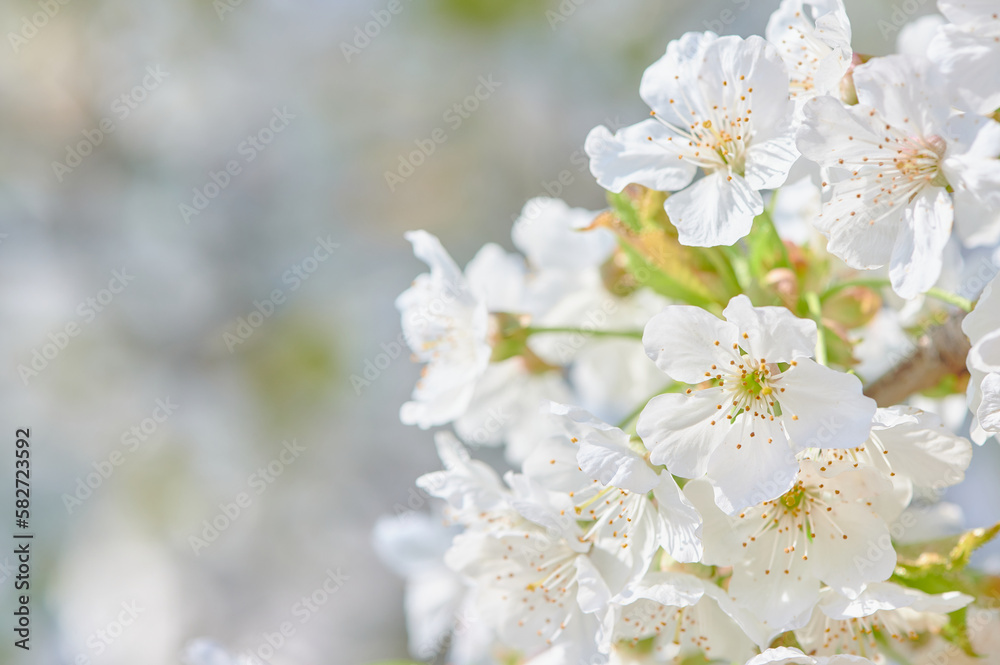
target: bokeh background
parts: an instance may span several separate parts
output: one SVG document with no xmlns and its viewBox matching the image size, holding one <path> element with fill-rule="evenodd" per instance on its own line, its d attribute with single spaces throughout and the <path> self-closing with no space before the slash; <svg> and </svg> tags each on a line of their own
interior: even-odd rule
<svg viewBox="0 0 1000 665">
<path fill-rule="evenodd" d="M 0 10 L 0 313 L 0 338 L 7 362 L 0 377 L 2 509 L 11 501 L 14 429 L 31 427 L 33 459 L 32 651 L 12 649 L 13 548 L 0 544 L 0 663 L 176 665 L 188 640 L 209 635 L 235 653 L 259 647 L 282 623 L 302 616 L 301 600 L 339 570 L 342 586 L 308 614 L 270 661 L 278 665 L 354 665 L 406 655 L 401 583 L 374 555 L 370 533 L 376 519 L 408 504 L 415 477 L 438 466 L 429 433 L 402 427 L 396 417 L 419 372 L 395 347 L 400 331 L 392 300 L 421 269 L 401 235 L 421 227 L 438 234 L 462 264 L 487 240 L 509 245 L 510 222 L 530 197 L 553 193 L 578 206 L 601 208 L 604 196 L 587 172 L 581 144 L 592 125 L 633 123 L 647 112 L 637 94 L 641 71 L 687 29 L 759 34 L 778 0 L 400 0 L 394 15 L 387 0 L 7 0 Z M 894 50 L 900 5 L 933 12 L 931 1 L 848 0 L 858 51 L 879 55 Z M 388 185 L 385 175 L 439 127 L 447 138 L 404 182 Z M 204 547 L 191 543 L 242 491 L 251 501 Z M 988 475 L 970 481 L 976 496 L 956 496 L 976 524 L 976 506 L 1000 504 Z M 448 111 L 479 87 L 480 76 L 500 84 L 457 125 Z M 997 445 L 978 451 L 972 474 L 997 473 Z M 277 289 L 282 297 L 268 317 L 250 314 Z M 338 246 L 326 260 L 311 261 L 319 238 Z M 285 441 L 304 448 L 290 463 L 277 462 Z M 262 132 L 277 112 L 288 119 L 280 132 Z M 1 518 L 0 543 L 9 543 L 12 518 Z M 282 471 L 268 483 L 256 470 L 269 465 Z M 125 606 L 137 616 L 117 630 Z M 234 160 L 238 175 L 219 176 Z M 156 400 L 175 405 L 167 418 Z M 195 189 L 215 196 L 196 201 Z"/>
</svg>

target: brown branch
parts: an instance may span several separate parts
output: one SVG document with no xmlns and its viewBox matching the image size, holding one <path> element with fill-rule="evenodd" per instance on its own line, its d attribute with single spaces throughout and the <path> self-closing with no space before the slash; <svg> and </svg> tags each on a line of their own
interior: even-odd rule
<svg viewBox="0 0 1000 665">
<path fill-rule="evenodd" d="M 917 341 L 915 350 L 905 359 L 884 375 L 867 386 L 864 393 L 874 399 L 881 408 L 901 403 L 911 395 L 935 387 L 947 376 L 953 374 L 962 375 L 966 373 L 966 358 L 970 348 L 970 342 L 960 328 L 965 312 L 957 312 L 945 318 L 942 324 L 927 328 Z"/>
</svg>

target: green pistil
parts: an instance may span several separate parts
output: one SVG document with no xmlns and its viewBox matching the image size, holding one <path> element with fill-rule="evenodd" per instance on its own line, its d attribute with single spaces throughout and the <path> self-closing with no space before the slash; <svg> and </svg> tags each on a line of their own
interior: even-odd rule
<svg viewBox="0 0 1000 665">
<path fill-rule="evenodd" d="M 801 487 L 797 486 L 780 497 L 781 504 L 785 506 L 787 512 L 795 511 L 802 503 L 805 497 L 805 490 Z"/>
</svg>

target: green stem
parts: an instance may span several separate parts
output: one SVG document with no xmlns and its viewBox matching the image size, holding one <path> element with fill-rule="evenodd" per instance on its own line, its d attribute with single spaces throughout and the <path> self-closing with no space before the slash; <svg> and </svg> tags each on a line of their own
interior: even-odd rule
<svg viewBox="0 0 1000 665">
<path fill-rule="evenodd" d="M 720 251 L 718 247 L 710 247 L 708 248 L 703 248 L 702 254 L 712 265 L 724 283 L 727 290 L 728 297 L 725 302 L 728 303 L 728 299 L 742 292 L 738 279 L 732 265 L 724 253 Z"/>
<path fill-rule="evenodd" d="M 838 283 L 828 288 L 820 297 L 820 301 L 823 302 L 844 289 L 856 286 L 862 286 L 874 289 L 880 289 L 891 286 L 890 280 L 879 278 L 855 279 Z M 972 311 L 974 305 L 970 300 L 935 287 L 928 290 L 924 295 L 957 307 L 966 312 Z"/>
<path fill-rule="evenodd" d="M 580 334 L 589 335 L 597 337 L 609 337 L 622 338 L 641 339 L 644 331 L 622 331 L 610 330 L 588 329 L 569 327 L 527 327 L 523 329 L 527 335 L 548 333 L 557 334 Z"/>
<path fill-rule="evenodd" d="M 758 216 L 765 231 L 771 238 L 776 247 L 780 247 L 781 264 L 782 267 L 790 268 L 792 264 L 788 252 L 787 248 L 780 236 L 773 222 L 771 211 L 773 204 L 776 199 L 777 191 L 772 196 L 771 206 Z"/>
<path fill-rule="evenodd" d="M 810 312 L 816 323 L 817 327 L 816 360 L 820 365 L 827 366 L 826 336 L 826 331 L 822 321 L 822 315 L 821 298 L 814 292 L 807 292 L 804 297 Z"/>
<path fill-rule="evenodd" d="M 927 296 L 932 297 L 957 307 L 966 312 L 971 312 L 973 308 L 973 303 L 969 300 L 960 296 L 942 290 L 937 288 L 932 288 L 926 292 Z"/>
</svg>

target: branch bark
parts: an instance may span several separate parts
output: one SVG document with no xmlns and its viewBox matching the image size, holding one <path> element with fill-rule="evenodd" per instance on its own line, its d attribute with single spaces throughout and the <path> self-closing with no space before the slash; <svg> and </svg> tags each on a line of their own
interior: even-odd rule
<svg viewBox="0 0 1000 665">
<path fill-rule="evenodd" d="M 961 327 L 965 312 L 958 312 L 951 315 L 940 325 L 929 328 L 916 342 L 916 348 L 913 353 L 887 373 L 870 384 L 865 390 L 865 394 L 875 400 L 879 407 L 886 407 L 901 403 L 910 396 L 918 392 L 932 388 L 950 374 L 966 374 L 966 359 L 971 346 Z"/>
</svg>

